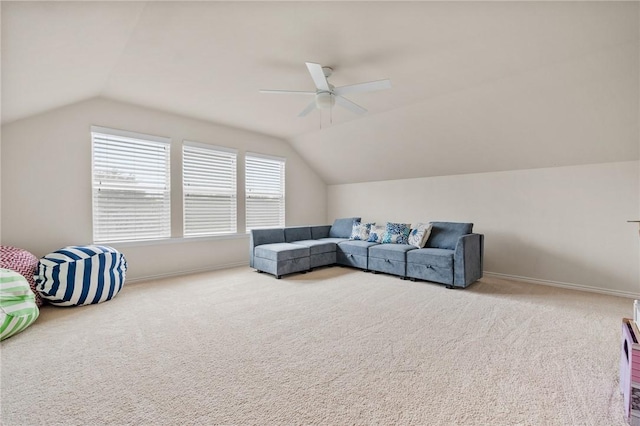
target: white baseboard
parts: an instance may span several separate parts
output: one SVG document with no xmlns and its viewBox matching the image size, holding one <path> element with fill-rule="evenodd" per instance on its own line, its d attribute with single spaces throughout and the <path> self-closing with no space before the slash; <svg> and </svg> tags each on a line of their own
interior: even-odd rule
<svg viewBox="0 0 640 426">
<path fill-rule="evenodd" d="M 198 273 L 209 272 L 224 269 L 226 269 L 249 265 L 248 261 L 244 261 L 242 262 L 238 262 L 220 265 L 209 267 L 186 270 L 154 275 L 145 276 L 131 279 L 127 278 L 126 283 L 129 284 L 142 282 L 151 280 L 167 278 L 186 275 Z"/>
<path fill-rule="evenodd" d="M 563 288 L 597 293 L 621 297 L 636 299 L 640 299 L 640 293 L 637 293 L 624 291 L 595 287 L 578 284 L 553 281 L 507 274 L 485 271 L 484 270 L 484 275 L 490 277 L 502 278 L 534 284 L 544 285 Z"/>
</svg>

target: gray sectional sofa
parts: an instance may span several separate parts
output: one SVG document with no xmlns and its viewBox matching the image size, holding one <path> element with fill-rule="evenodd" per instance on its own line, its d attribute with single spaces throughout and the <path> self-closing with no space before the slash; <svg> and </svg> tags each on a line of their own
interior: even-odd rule
<svg viewBox="0 0 640 426">
<path fill-rule="evenodd" d="M 481 278 L 483 273 L 483 261 L 484 235 L 472 232 L 473 223 L 434 222 L 430 236 L 424 248 L 419 248 L 406 244 L 384 244 L 349 239 L 354 222 L 361 218 L 344 218 L 335 220 L 334 225 L 289 227 L 285 228 L 252 230 L 250 238 L 250 266 L 261 272 L 273 274 L 276 278 L 293 273 L 303 273 L 322 266 L 338 265 L 354 267 L 367 271 L 399 275 L 402 279 L 421 280 L 445 284 L 449 287 L 466 287 Z"/>
</svg>

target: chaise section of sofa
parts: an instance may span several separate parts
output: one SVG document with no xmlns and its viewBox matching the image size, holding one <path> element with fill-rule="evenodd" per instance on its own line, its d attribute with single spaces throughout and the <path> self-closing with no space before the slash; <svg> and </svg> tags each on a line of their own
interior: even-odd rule
<svg viewBox="0 0 640 426">
<path fill-rule="evenodd" d="M 260 271 L 272 274 L 278 278 L 287 274 L 306 271 L 310 269 L 310 249 L 307 247 L 286 242 L 284 229 L 271 229 L 251 230 L 250 241 L 251 250 L 250 257 L 250 266 Z"/>
</svg>

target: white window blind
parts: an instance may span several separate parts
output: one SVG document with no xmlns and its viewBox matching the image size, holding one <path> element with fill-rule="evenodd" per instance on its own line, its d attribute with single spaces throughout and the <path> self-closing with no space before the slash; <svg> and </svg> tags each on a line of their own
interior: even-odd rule
<svg viewBox="0 0 640 426">
<path fill-rule="evenodd" d="M 237 233 L 237 193 L 236 189 L 237 151 L 185 141 L 183 145 L 184 236 L 212 235 L 233 233 Z"/>
<path fill-rule="evenodd" d="M 259 228 L 281 227 L 285 225 L 285 160 L 248 153 L 245 158 L 246 184 L 246 231 Z"/>
<path fill-rule="evenodd" d="M 93 191 L 93 228 L 94 242 L 109 242 L 167 238 L 171 235 L 170 212 L 170 139 L 96 127 L 92 127 L 93 169 L 92 187 Z"/>
</svg>

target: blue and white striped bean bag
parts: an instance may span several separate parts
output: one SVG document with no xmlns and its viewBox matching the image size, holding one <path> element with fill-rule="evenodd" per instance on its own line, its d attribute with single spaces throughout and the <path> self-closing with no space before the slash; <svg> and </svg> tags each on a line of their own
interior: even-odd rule
<svg viewBox="0 0 640 426">
<path fill-rule="evenodd" d="M 125 276 L 127 265 L 125 257 L 116 250 L 107 246 L 89 245 L 87 246 L 71 246 L 60 249 L 40 259 L 38 267 L 38 274 L 35 278 L 37 290 L 45 300 L 52 304 L 62 306 L 74 306 L 100 303 L 111 299 L 120 291 L 125 281 Z"/>
</svg>

